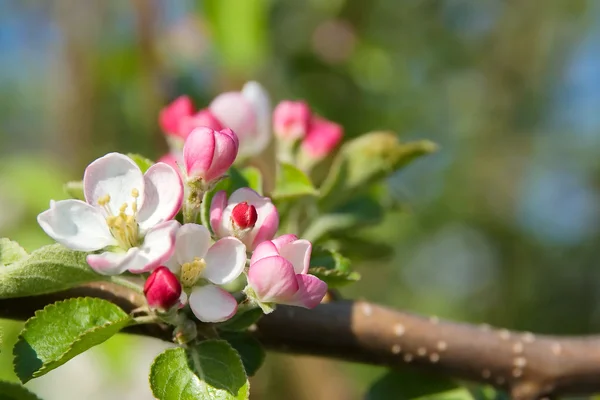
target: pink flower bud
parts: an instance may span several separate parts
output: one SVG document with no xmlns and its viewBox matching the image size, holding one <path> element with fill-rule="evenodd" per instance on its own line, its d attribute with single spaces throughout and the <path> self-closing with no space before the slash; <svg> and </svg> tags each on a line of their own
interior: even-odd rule
<svg viewBox="0 0 600 400">
<path fill-rule="evenodd" d="M 309 265 L 312 246 L 307 240 L 300 240 L 291 235 L 285 235 L 271 241 L 265 241 L 258 245 L 252 256 L 248 273 L 248 282 L 256 299 L 261 302 L 285 304 L 309 308 L 314 308 L 320 303 L 327 291 L 327 286 L 324 282 L 312 275 L 307 274 Z"/>
<path fill-rule="evenodd" d="M 216 131 L 219 131 L 223 129 L 221 122 L 217 119 L 209 109 L 203 109 L 198 112 L 194 115 L 188 116 L 183 117 L 179 122 L 177 133 L 181 138 L 186 139 L 189 135 L 195 128 L 202 127 L 207 127 Z"/>
<path fill-rule="evenodd" d="M 343 136 L 343 129 L 339 124 L 332 122 L 320 117 L 316 116 L 312 118 L 308 132 L 301 145 L 302 151 L 310 157 L 314 159 L 320 159 L 325 157 L 331 153 L 336 148 Z"/>
<path fill-rule="evenodd" d="M 166 134 L 179 136 L 179 126 L 182 119 L 193 115 L 194 111 L 194 107 L 191 99 L 187 96 L 180 96 L 160 111 L 159 118 L 159 124 L 161 128 Z"/>
<path fill-rule="evenodd" d="M 182 287 L 176 276 L 165 266 L 160 266 L 152 272 L 146 281 L 143 290 L 149 306 L 154 309 L 159 309 L 165 311 L 178 304 L 182 291 Z"/>
<path fill-rule="evenodd" d="M 275 134 L 283 139 L 292 141 L 303 138 L 307 133 L 311 116 L 311 112 L 309 107 L 304 101 L 283 101 L 278 104 L 273 113 L 273 122 Z"/>
<path fill-rule="evenodd" d="M 222 238 L 228 236 L 236 236 L 246 245 L 248 249 L 254 249 L 257 245 L 263 241 L 272 239 L 278 228 L 279 222 L 279 218 L 277 210 L 268 197 L 263 197 L 249 188 L 240 188 L 233 193 L 228 200 L 226 192 L 222 191 L 216 193 L 212 200 L 210 214 L 210 223 L 213 230 L 218 237 Z M 246 216 L 246 207 L 253 208 L 256 214 Z M 239 230 L 245 224 L 249 228 Z M 241 215 L 233 215 L 237 213 Z"/>
<path fill-rule="evenodd" d="M 254 227 L 257 221 L 258 215 L 256 209 L 253 205 L 249 205 L 246 201 L 238 204 L 232 209 L 231 216 L 232 222 L 237 228 L 241 230 L 250 229 Z"/>
<path fill-rule="evenodd" d="M 192 177 L 201 179 L 206 182 L 214 181 L 223 176 L 233 163 L 237 155 L 239 143 L 236 134 L 230 129 L 225 129 L 218 131 L 205 127 L 201 127 L 193 130 L 185 141 L 183 152 L 184 165 L 188 177 Z"/>
</svg>

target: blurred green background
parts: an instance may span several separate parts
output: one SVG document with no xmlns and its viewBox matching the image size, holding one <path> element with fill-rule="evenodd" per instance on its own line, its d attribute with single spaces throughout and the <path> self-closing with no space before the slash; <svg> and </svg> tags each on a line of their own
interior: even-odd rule
<svg viewBox="0 0 600 400">
<path fill-rule="evenodd" d="M 156 158 L 167 149 L 156 120 L 159 108 L 180 94 L 190 94 L 201 107 L 222 91 L 239 89 L 247 79 L 259 80 L 270 92 L 274 101 L 304 98 L 321 114 L 345 126 L 347 138 L 378 129 L 393 129 L 404 139 L 428 138 L 440 144 L 441 151 L 418 161 L 389 180 L 392 193 L 406 205 L 368 233 L 382 245 L 355 264 L 364 280 L 342 292 L 349 297 L 361 297 L 420 313 L 539 332 L 583 334 L 600 331 L 600 156 L 600 1 L 584 0 L 144 0 L 0 0 L 0 236 L 9 236 L 30 250 L 50 241 L 36 224 L 35 215 L 47 208 L 49 200 L 63 198 L 62 182 L 80 178 L 86 164 L 109 151 L 138 152 Z M 151 399 L 146 378 L 150 362 L 164 344 L 121 335 L 27 386 L 47 399 Z M 267 365 L 252 382 L 254 399 L 360 399 L 383 369 L 308 358 L 271 355 Z M 21 324 L 2 322 L 3 343 L 0 355 L 0 379 L 16 380 L 11 370 L 10 348 Z"/>
</svg>

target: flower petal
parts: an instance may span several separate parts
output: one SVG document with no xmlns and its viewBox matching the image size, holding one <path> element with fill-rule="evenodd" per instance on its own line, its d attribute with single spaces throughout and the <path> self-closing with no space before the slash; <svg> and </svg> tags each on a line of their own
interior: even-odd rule
<svg viewBox="0 0 600 400">
<path fill-rule="evenodd" d="M 264 202 L 258 206 L 255 205 L 258 217 L 255 226 L 249 234 L 247 239 L 251 242 L 251 250 L 262 242 L 272 239 L 276 233 L 279 225 L 279 216 L 276 207 L 270 202 Z"/>
<path fill-rule="evenodd" d="M 183 265 L 185 263 L 194 261 L 194 258 L 204 258 L 211 244 L 211 237 L 210 233 L 206 227 L 202 225 L 191 223 L 182 225 L 177 232 L 176 239 L 176 248 L 175 253 L 176 259 L 179 265 Z"/>
<path fill-rule="evenodd" d="M 208 181 L 212 181 L 217 179 L 224 175 L 236 159 L 238 151 L 238 140 L 236 134 L 231 129 L 227 128 L 220 131 L 215 131 L 214 136 L 214 154 L 210 168 L 206 171 L 205 178 Z"/>
<path fill-rule="evenodd" d="M 237 134 L 240 139 L 242 147 L 245 142 L 252 142 L 253 138 L 252 136 L 255 131 L 256 125 L 256 118 L 255 111 L 251 103 L 239 92 L 227 92 L 219 95 L 210 104 L 209 109 L 218 120 L 226 127 L 230 128 Z"/>
<path fill-rule="evenodd" d="M 137 190 L 142 203 L 144 198 L 144 177 L 139 167 L 128 157 L 119 153 L 110 153 L 91 163 L 86 169 L 84 174 L 83 183 L 84 193 L 86 202 L 96 207 L 100 198 L 106 195 L 110 195 L 110 200 L 108 206 L 112 213 L 116 215 L 123 204 L 131 204 L 133 199 L 132 194 L 133 189 Z M 141 208 L 142 204 L 137 204 Z"/>
<path fill-rule="evenodd" d="M 139 252 L 139 248 L 132 248 L 125 252 L 104 252 L 100 254 L 89 254 L 86 258 L 86 260 L 92 269 L 98 273 L 104 275 L 115 275 L 120 274 L 132 267 L 135 267 L 137 262 L 137 256 Z"/>
<path fill-rule="evenodd" d="M 198 176 L 204 179 L 204 175 L 212 165 L 215 153 L 215 131 L 206 127 L 201 127 L 193 130 L 185 141 L 183 152 L 184 162 L 187 174 L 190 176 Z"/>
<path fill-rule="evenodd" d="M 213 323 L 214 322 L 222 322 L 232 317 L 237 312 L 237 303 L 234 297 L 226 291 L 214 285 L 206 285 L 208 286 L 195 287 L 189 297 L 189 304 L 191 309 L 194 314 L 200 321 Z"/>
<path fill-rule="evenodd" d="M 256 120 L 255 127 L 255 133 L 252 141 L 246 141 L 246 148 L 239 152 L 251 155 L 256 155 L 260 153 L 266 148 L 270 141 L 272 136 L 271 131 L 271 114 L 272 114 L 270 98 L 266 91 L 258 82 L 250 81 L 243 86 L 242 94 L 252 106 L 254 111 Z"/>
<path fill-rule="evenodd" d="M 247 187 L 243 187 L 234 191 L 231 195 L 229 199 L 228 204 L 236 204 L 242 202 L 247 202 L 250 204 L 254 205 L 254 203 L 260 203 L 266 201 L 270 201 L 270 199 L 262 196 L 252 189 Z"/>
<path fill-rule="evenodd" d="M 232 237 L 226 237 L 219 240 L 209 248 L 205 257 L 206 267 L 203 274 L 204 277 L 213 283 L 218 284 L 225 284 L 230 282 L 237 278 L 243 271 L 246 263 L 246 247 L 239 239 Z"/>
<path fill-rule="evenodd" d="M 224 224 L 223 217 L 223 212 L 227 205 L 227 193 L 222 190 L 214 194 L 211 202 L 210 215 L 210 224 L 213 231 L 218 237 L 223 237 L 227 235 L 227 232 Z"/>
<path fill-rule="evenodd" d="M 283 246 L 287 244 L 295 241 L 299 239 L 297 236 L 293 234 L 285 234 L 271 240 L 274 243 L 278 250 L 280 250 Z"/>
<path fill-rule="evenodd" d="M 178 221 L 171 220 L 163 222 L 150 229 L 146 235 L 142 245 L 138 247 L 139 251 L 128 270 L 133 273 L 141 273 L 150 271 L 164 263 L 172 256 L 175 250 L 175 240 L 176 234 L 180 225 Z"/>
<path fill-rule="evenodd" d="M 193 114 L 193 109 L 194 107 L 191 99 L 187 96 L 180 96 L 160 111 L 159 118 L 159 125 L 165 133 L 176 135 L 179 133 L 179 127 L 181 119 L 185 117 Z"/>
<path fill-rule="evenodd" d="M 295 305 L 311 309 L 317 306 L 321 302 L 327 291 L 327 284 L 316 277 L 312 275 L 298 274 L 296 276 L 299 288 L 298 292 L 297 292 L 291 305 Z"/>
<path fill-rule="evenodd" d="M 312 246 L 308 240 L 298 240 L 285 244 L 280 249 L 280 255 L 292 263 L 296 274 L 306 274 L 309 268 Z"/>
<path fill-rule="evenodd" d="M 159 223 L 171 219 L 176 215 L 180 208 L 183 196 L 183 188 L 181 180 L 178 173 L 170 166 L 164 163 L 158 163 L 151 166 L 144 176 L 145 188 L 145 195 L 142 208 L 139 210 L 138 221 L 141 229 L 145 231 Z"/>
<path fill-rule="evenodd" d="M 298 290 L 298 285 L 292 264 L 280 256 L 273 256 L 261 259 L 250 265 L 248 276 L 248 281 L 261 301 L 266 302 L 287 303 L 293 300 L 293 297 Z"/>
<path fill-rule="evenodd" d="M 260 243 L 253 252 L 251 257 L 250 264 L 252 264 L 266 257 L 279 256 L 279 252 L 275 245 L 272 241 L 265 241 Z"/>
<path fill-rule="evenodd" d="M 50 203 L 52 207 L 38 215 L 37 220 L 39 224 L 46 233 L 56 241 L 64 246 L 73 250 L 84 251 L 93 251 L 98 250 L 110 245 L 115 245 L 116 241 L 111 234 L 109 230 L 105 219 L 99 209 L 79 200 L 70 199 Z"/>
</svg>

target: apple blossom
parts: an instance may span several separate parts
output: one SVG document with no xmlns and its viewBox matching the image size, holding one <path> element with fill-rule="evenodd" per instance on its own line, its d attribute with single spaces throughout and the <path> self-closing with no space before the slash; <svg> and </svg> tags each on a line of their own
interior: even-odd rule
<svg viewBox="0 0 600 400">
<path fill-rule="evenodd" d="M 178 304 L 182 293 L 182 287 L 176 276 L 166 267 L 160 266 L 152 272 L 146 281 L 143 290 L 145 296 L 148 304 L 151 308 L 166 311 Z"/>
<path fill-rule="evenodd" d="M 338 124 L 315 115 L 311 120 L 309 129 L 301 144 L 302 153 L 312 159 L 317 160 L 321 159 L 329 155 L 337 146 L 340 142 L 343 136 L 343 128 Z"/>
<path fill-rule="evenodd" d="M 194 107 L 191 99 L 187 96 L 180 96 L 160 111 L 159 116 L 159 125 L 164 132 L 169 135 L 180 136 L 179 125 L 181 120 L 186 117 L 192 116 Z"/>
<path fill-rule="evenodd" d="M 222 191 L 217 192 L 214 196 L 211 204 L 210 215 L 210 224 L 217 237 L 234 236 L 238 238 L 245 244 L 248 249 L 252 250 L 263 241 L 272 239 L 278 229 L 279 221 L 279 216 L 276 208 L 268 197 L 261 196 L 253 190 L 249 188 L 241 188 L 232 193 L 231 197 L 228 200 L 226 192 Z M 240 205 L 245 204 L 244 209 L 248 206 L 254 208 L 257 215 L 256 219 L 253 224 L 249 224 L 242 218 Z M 252 213 L 251 209 L 247 211 Z"/>
<path fill-rule="evenodd" d="M 199 320 L 205 322 L 219 322 L 229 319 L 237 312 L 237 301 L 231 294 L 218 286 L 232 282 L 243 272 L 246 262 L 246 248 L 241 241 L 233 237 L 225 237 L 211 245 L 211 234 L 206 227 L 196 224 L 185 224 L 177 231 L 174 256 L 166 264 L 173 273 L 178 276 L 184 288 L 189 293 L 189 304 L 192 311 Z"/>
<path fill-rule="evenodd" d="M 266 312 L 270 310 L 269 303 L 274 303 L 298 306 L 308 308 L 314 308 L 320 303 L 327 291 L 327 285 L 315 276 L 308 274 L 312 246 L 309 241 L 298 239 L 295 235 L 287 234 L 270 241 L 263 241 L 253 252 L 248 273 L 248 286 L 245 291 L 249 297 L 257 301 Z"/>
<path fill-rule="evenodd" d="M 239 153 L 241 157 L 251 157 L 259 154 L 269 145 L 271 138 L 271 110 L 270 99 L 264 88 L 256 82 L 252 81 L 245 84 L 241 92 L 225 92 L 216 97 L 209 106 L 210 111 L 224 126 L 232 129 L 238 135 L 240 143 Z"/>
<path fill-rule="evenodd" d="M 159 163 L 152 165 L 144 175 L 138 166 L 127 156 L 117 153 L 110 153 L 92 162 L 86 169 L 83 181 L 85 201 L 71 199 L 52 202 L 50 208 L 37 216 L 38 223 L 47 234 L 59 243 L 72 250 L 85 251 L 105 250 L 101 254 L 88 254 L 87 262 L 98 273 L 109 275 L 118 274 L 128 270 L 134 273 L 147 272 L 157 267 L 171 256 L 174 248 L 175 233 L 180 223 L 171 220 L 177 213 L 181 205 L 183 190 L 181 181 L 176 171 L 165 163 Z"/>
<path fill-rule="evenodd" d="M 283 101 L 278 104 L 273 113 L 273 125 L 275 134 L 285 141 L 294 141 L 303 138 L 307 133 L 311 116 L 311 112 L 307 103 L 302 101 Z"/>
</svg>

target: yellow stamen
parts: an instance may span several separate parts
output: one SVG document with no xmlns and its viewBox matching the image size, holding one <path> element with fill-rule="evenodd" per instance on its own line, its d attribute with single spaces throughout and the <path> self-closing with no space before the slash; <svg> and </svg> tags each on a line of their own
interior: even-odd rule
<svg viewBox="0 0 600 400">
<path fill-rule="evenodd" d="M 133 198 L 138 198 L 139 196 L 139 192 L 136 188 L 132 189 L 131 194 Z"/>
<path fill-rule="evenodd" d="M 181 282 L 184 287 L 192 287 L 202 276 L 204 270 L 206 266 L 206 262 L 202 259 L 197 257 L 192 262 L 184 263 L 181 270 Z"/>
<path fill-rule="evenodd" d="M 123 214 L 124 214 L 128 206 L 127 203 L 123 203 L 119 209 L 120 213 Z"/>
<path fill-rule="evenodd" d="M 99 198 L 98 201 L 97 201 L 100 206 L 104 206 L 108 204 L 110 201 L 111 200 L 110 195 L 107 194 Z"/>
</svg>

